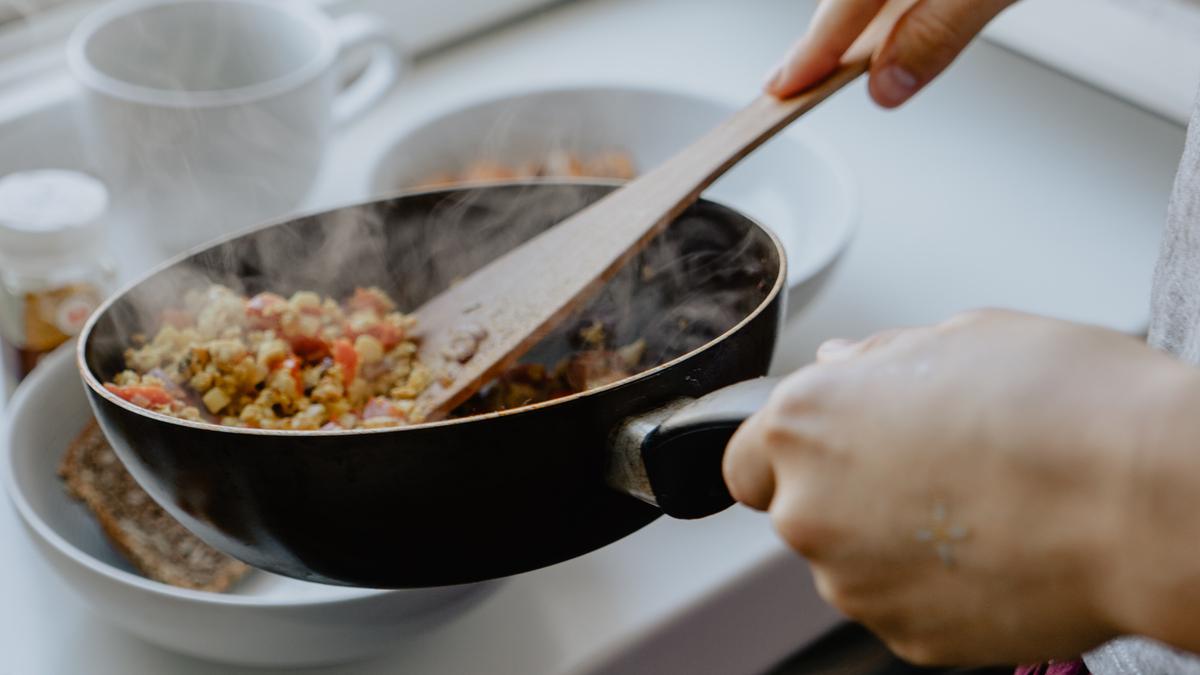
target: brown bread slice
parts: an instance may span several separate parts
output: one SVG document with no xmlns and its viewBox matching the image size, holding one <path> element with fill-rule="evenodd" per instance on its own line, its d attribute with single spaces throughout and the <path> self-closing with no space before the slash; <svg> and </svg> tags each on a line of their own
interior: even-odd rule
<svg viewBox="0 0 1200 675">
<path fill-rule="evenodd" d="M 65 483 L 68 494 L 86 504 L 96 517 L 106 535 L 118 550 L 145 576 L 170 585 L 202 591 L 221 592 L 226 590 L 250 569 L 247 565 L 212 548 L 193 535 L 159 506 L 140 488 L 113 451 L 94 419 L 69 446 L 58 470 Z"/>
</svg>

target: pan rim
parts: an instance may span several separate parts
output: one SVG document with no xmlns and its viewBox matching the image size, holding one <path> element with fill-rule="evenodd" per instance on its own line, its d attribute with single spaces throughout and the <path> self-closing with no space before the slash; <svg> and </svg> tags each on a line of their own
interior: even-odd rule
<svg viewBox="0 0 1200 675">
<path fill-rule="evenodd" d="M 788 268 L 786 251 L 775 232 L 754 218 L 726 204 L 701 197 L 694 203 L 708 203 L 735 214 L 766 234 L 780 261 L 772 287 L 756 307 L 726 331 L 698 347 L 675 358 L 609 384 L 549 400 L 510 409 L 456 418 L 390 427 L 318 430 L 270 429 L 226 426 L 214 423 L 193 421 L 170 416 L 137 406 L 108 391 L 87 363 L 86 352 L 98 321 L 113 305 L 142 283 L 202 252 L 238 238 L 305 218 L 378 202 L 408 197 L 481 188 L 549 185 L 574 185 L 600 187 L 617 187 L 624 183 L 618 180 L 581 179 L 522 179 L 509 181 L 486 181 L 458 183 L 452 186 L 400 190 L 292 215 L 284 219 L 247 227 L 191 248 L 156 265 L 123 286 L 104 300 L 88 319 L 75 346 L 76 365 L 84 382 L 91 393 L 118 407 L 153 420 L 196 430 L 240 435 L 303 438 L 340 437 L 427 430 L 493 420 L 517 414 L 530 413 L 622 387 L 669 369 L 717 346 L 737 333 L 766 310 L 786 288 Z"/>
</svg>

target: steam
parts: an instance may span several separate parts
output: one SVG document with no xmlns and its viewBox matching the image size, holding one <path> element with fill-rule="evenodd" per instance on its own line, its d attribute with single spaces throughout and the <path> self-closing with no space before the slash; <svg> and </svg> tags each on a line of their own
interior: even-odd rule
<svg viewBox="0 0 1200 675">
<path fill-rule="evenodd" d="M 294 24 L 263 32 L 260 26 L 295 21 L 255 4 L 213 3 L 170 3 L 142 8 L 111 19 L 90 35 L 85 51 L 89 62 L 104 75 L 140 89 L 133 95 L 86 97 L 82 120 L 91 163 L 112 188 L 116 217 L 145 231 L 164 250 L 172 253 L 296 208 L 317 176 L 329 128 L 327 116 L 317 113 L 321 103 L 313 93 L 297 99 L 271 99 L 245 93 L 251 88 L 297 72 L 316 57 L 316 43 Z M 138 98 L 152 96 L 148 105 Z"/>
<path fill-rule="evenodd" d="M 7 29 L 13 24 L 19 21 L 29 24 L 25 28 L 38 28 L 38 15 L 48 10 L 53 9 L 60 5 L 65 5 L 78 0 L 0 0 L 0 30 Z"/>
<path fill-rule="evenodd" d="M 137 333 L 153 335 L 164 309 L 179 306 L 188 291 L 219 283 L 247 295 L 269 290 L 286 296 L 298 290 L 310 290 L 341 300 L 359 286 L 380 286 L 395 299 L 403 311 L 414 311 L 428 298 L 602 195 L 604 189 L 582 184 L 549 186 L 530 184 L 453 191 L 381 201 L 269 227 L 212 247 L 138 285 L 112 307 L 95 337 L 105 378 L 120 369 L 119 356 Z M 600 322 L 614 347 L 645 339 L 647 347 L 642 365 L 648 367 L 691 351 L 732 327 L 763 300 L 774 275 L 767 240 L 753 230 L 742 231 L 721 219 L 714 206 L 702 206 L 677 221 L 629 264 L 586 305 L 529 353 L 525 360 L 551 366 L 580 347 L 575 335 L 580 327 Z"/>
<path fill-rule="evenodd" d="M 270 227 L 215 246 L 139 285 L 111 309 L 102 347 L 107 376 L 135 334 L 154 334 L 164 308 L 180 305 L 186 292 L 219 283 L 246 295 L 268 290 L 285 296 L 303 289 L 341 300 L 360 286 L 379 286 L 405 311 L 412 311 L 445 288 L 599 198 L 607 189 L 584 183 L 549 186 L 531 183 L 403 197 L 347 208 Z M 732 327 L 758 305 L 769 290 L 776 264 L 768 240 L 755 230 L 736 226 L 715 206 L 701 206 L 690 211 L 638 255 L 585 306 L 529 353 L 524 361 L 552 365 L 581 347 L 575 337 L 580 327 L 600 323 L 612 348 L 645 339 L 644 368 L 666 361 L 697 348 Z M 571 114 L 548 118 L 545 110 L 515 106 L 489 121 L 481 143 L 447 148 L 430 138 L 416 164 L 424 174 L 396 176 L 397 188 L 420 183 L 435 171 L 457 172 L 480 158 L 511 166 L 568 155 L 586 159 L 603 152 L 631 150 L 597 144 L 608 132 L 584 127 Z M 214 139 L 214 143 L 233 142 L 262 133 L 269 137 L 287 120 L 243 117 L 232 139 Z M 206 198 L 199 180 L 193 189 L 198 202 Z M 264 190 L 269 181 L 260 176 L 249 184 Z M 156 139 L 169 148 L 169 138 Z"/>
<path fill-rule="evenodd" d="M 727 330 L 758 303 L 745 301 L 765 273 L 763 243 L 749 232 L 731 236 L 728 230 L 693 216 L 657 240 L 608 285 L 591 304 L 533 351 L 527 360 L 551 363 L 562 354 L 569 332 L 583 323 L 599 320 L 612 338 L 610 347 L 646 337 L 649 343 L 645 364 L 653 364 L 685 353 Z M 569 92 L 560 92 L 550 105 L 545 95 L 456 112 L 433 134 L 407 141 L 402 166 L 392 179 L 396 188 L 427 183 L 431 174 L 455 175 L 479 160 L 515 168 L 546 164 L 554 178 L 555 158 L 571 157 L 586 161 L 606 153 L 635 150 L 606 140 L 630 136 L 616 114 L 590 114 L 578 106 L 597 106 L 595 98 L 575 97 Z M 559 190 L 505 196 L 489 206 L 491 217 L 479 224 L 463 223 L 472 207 L 469 200 L 437 222 L 442 237 L 434 243 L 437 260 L 456 261 L 471 271 L 539 232 L 544 223 L 556 221 L 589 203 L 588 190 Z M 476 143 L 446 142 L 457 128 L 481 139 Z M 474 253 L 464 249 L 464 242 L 483 254 L 467 260 Z M 628 106 L 614 101 L 620 111 Z"/>
</svg>

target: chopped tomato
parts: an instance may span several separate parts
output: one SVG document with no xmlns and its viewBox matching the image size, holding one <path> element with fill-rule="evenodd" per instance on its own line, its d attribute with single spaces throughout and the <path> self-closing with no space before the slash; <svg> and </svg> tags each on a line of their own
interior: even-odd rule
<svg viewBox="0 0 1200 675">
<path fill-rule="evenodd" d="M 168 405 L 176 400 L 163 388 L 157 386 L 139 385 L 126 385 L 122 386 L 111 384 L 105 384 L 105 388 L 115 395 L 140 407 L 149 408 Z"/>
<path fill-rule="evenodd" d="M 342 331 L 352 340 L 361 335 L 369 335 L 377 339 L 386 351 L 392 349 L 406 338 L 407 334 L 404 329 L 385 321 L 379 321 L 364 330 L 355 330 L 348 321 L 342 325 Z"/>
<path fill-rule="evenodd" d="M 368 329 L 365 333 L 377 339 L 382 345 L 385 351 L 390 350 L 400 343 L 405 337 L 405 332 L 400 328 L 390 323 L 384 322 L 379 322 Z"/>
<path fill-rule="evenodd" d="M 282 310 L 286 305 L 286 300 L 277 294 L 264 292 L 254 296 L 247 301 L 245 310 L 249 325 L 253 328 L 259 329 L 278 328 L 279 320 Z"/>
<path fill-rule="evenodd" d="M 342 338 L 335 340 L 332 346 L 332 352 L 335 363 L 341 366 L 345 385 L 350 385 L 354 380 L 356 373 L 358 362 L 358 356 L 349 340 Z"/>
<path fill-rule="evenodd" d="M 347 302 L 347 306 L 353 310 L 372 310 L 381 315 L 386 313 L 392 310 L 394 306 L 388 298 L 382 292 L 377 289 L 360 287 L 356 289 L 353 295 Z"/>
<path fill-rule="evenodd" d="M 296 386 L 296 392 L 298 396 L 303 395 L 304 392 L 303 379 L 300 367 L 301 361 L 295 357 L 289 357 L 279 362 L 275 367 L 275 369 L 290 371 Z"/>
<path fill-rule="evenodd" d="M 396 419 L 405 419 L 406 415 L 393 402 L 381 397 L 372 397 L 367 403 L 362 412 L 362 419 L 368 419 L 385 417 Z"/>
<path fill-rule="evenodd" d="M 306 361 L 313 361 L 318 360 L 329 353 L 329 345 L 323 340 L 317 337 L 302 335 L 291 335 L 286 338 L 294 353 L 302 359 Z"/>
</svg>

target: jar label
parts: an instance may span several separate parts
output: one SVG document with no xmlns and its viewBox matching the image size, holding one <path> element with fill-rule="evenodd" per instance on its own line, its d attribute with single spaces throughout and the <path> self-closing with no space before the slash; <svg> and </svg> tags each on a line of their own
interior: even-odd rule
<svg viewBox="0 0 1200 675">
<path fill-rule="evenodd" d="M 97 305 L 95 294 L 91 293 L 75 293 L 63 299 L 60 303 L 55 314 L 55 325 L 64 335 L 74 336 L 80 333 L 89 317 Z"/>
</svg>

